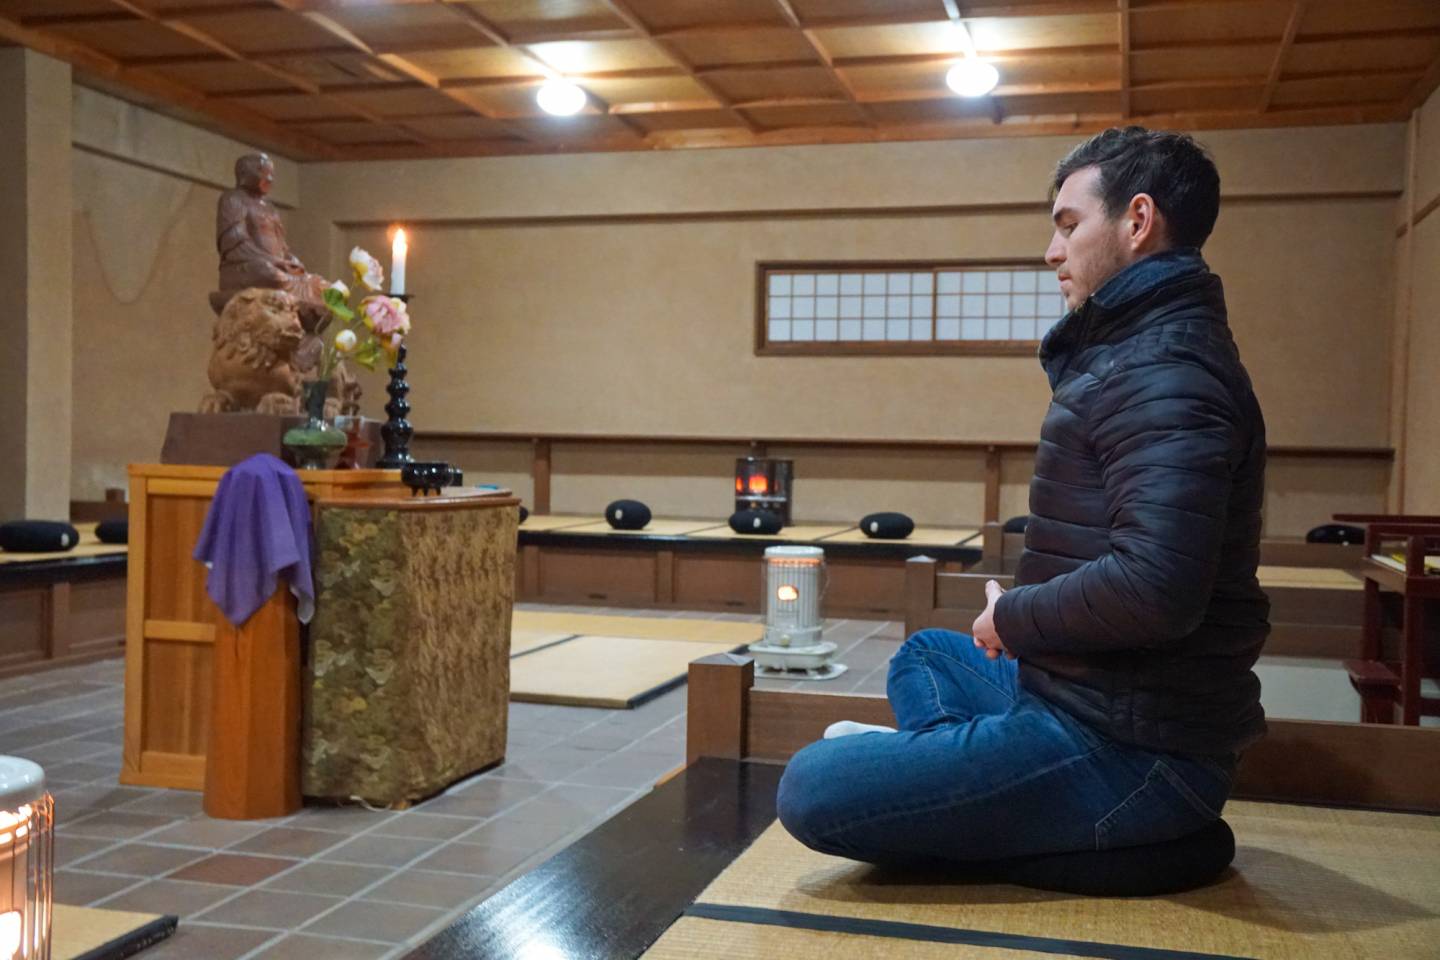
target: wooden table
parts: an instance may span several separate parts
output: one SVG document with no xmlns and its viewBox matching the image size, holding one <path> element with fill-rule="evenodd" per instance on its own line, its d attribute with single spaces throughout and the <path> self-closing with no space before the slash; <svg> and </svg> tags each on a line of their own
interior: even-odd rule
<svg viewBox="0 0 1440 960">
<path fill-rule="evenodd" d="M 207 812 L 221 816 L 272 816 L 298 805 L 298 753 L 288 765 L 273 755 L 276 738 L 289 735 L 298 751 L 299 707 L 299 628 L 289 590 L 282 588 L 241 628 L 235 628 L 219 614 L 205 592 L 206 568 L 191 556 L 225 467 L 146 464 L 130 465 L 130 555 L 126 605 L 124 750 L 120 782 L 131 785 L 207 790 Z M 328 500 L 392 497 L 409 491 L 400 483 L 398 470 L 299 471 L 308 498 Z M 206 757 L 214 735 L 245 747 L 243 762 L 211 766 L 208 789 Z M 231 798 L 216 806 L 209 796 Z"/>
<path fill-rule="evenodd" d="M 1426 605 L 1440 599 L 1440 574 L 1435 571 L 1435 555 L 1440 552 L 1440 523 L 1429 517 L 1407 518 L 1389 522 L 1369 522 L 1366 539 L 1367 556 L 1361 567 L 1365 590 L 1363 647 L 1360 659 L 1345 662 L 1352 684 L 1362 697 L 1362 719 L 1367 722 L 1391 723 L 1397 715 L 1404 725 L 1418 725 L 1421 715 L 1440 716 L 1440 698 L 1422 696 L 1421 683 L 1430 661 L 1440 655 L 1426 649 Z M 1398 663 L 1384 658 L 1382 639 L 1383 619 L 1381 591 L 1399 594 L 1402 612 L 1400 656 Z M 1402 547 L 1399 559 L 1391 555 L 1388 545 L 1397 542 Z"/>
</svg>

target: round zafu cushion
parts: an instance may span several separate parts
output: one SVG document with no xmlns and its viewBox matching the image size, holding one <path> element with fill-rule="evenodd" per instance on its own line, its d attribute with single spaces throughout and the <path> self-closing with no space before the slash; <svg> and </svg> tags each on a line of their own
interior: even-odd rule
<svg viewBox="0 0 1440 960">
<path fill-rule="evenodd" d="M 1198 888 L 1216 881 L 1235 858 L 1235 839 L 1230 826 L 1220 818 L 1197 831 L 1164 843 L 1097 851 L 1088 851 L 1012 858 L 978 865 L 986 879 L 1051 891 L 1091 896 L 1151 896 L 1173 894 Z"/>
<path fill-rule="evenodd" d="M 529 510 L 525 506 L 521 505 L 519 507 L 519 523 L 523 524 L 530 514 Z"/>
<path fill-rule="evenodd" d="M 647 526 L 652 517 L 650 509 L 644 503 L 634 500 L 622 499 L 610 503 L 605 510 L 605 518 L 612 528 L 622 530 L 639 530 Z"/>
<path fill-rule="evenodd" d="M 879 512 L 867 515 L 860 520 L 859 527 L 866 536 L 875 539 L 903 539 L 909 536 L 915 526 L 914 521 L 905 514 L 896 512 Z"/>
<path fill-rule="evenodd" d="M 123 544 L 128 542 L 128 520 L 109 520 L 98 524 L 95 531 L 97 537 L 102 543 L 111 544 Z"/>
<path fill-rule="evenodd" d="M 1362 527 L 1335 523 L 1320 525 L 1307 532 L 1306 543 L 1339 544 L 1363 544 L 1365 540 L 1365 531 Z"/>
<path fill-rule="evenodd" d="M 1029 515 L 1022 515 L 1008 519 L 1004 524 L 1002 530 L 1003 533 L 1024 533 L 1028 525 Z"/>
<path fill-rule="evenodd" d="M 773 511 L 749 509 L 737 511 L 731 515 L 728 522 L 731 529 L 738 533 L 749 534 L 776 534 L 782 529 L 783 522 L 781 516 Z"/>
<path fill-rule="evenodd" d="M 76 528 L 69 523 L 54 521 L 23 520 L 0 524 L 0 549 L 12 552 L 34 553 L 66 551 L 74 548 L 79 541 L 79 534 Z"/>
</svg>

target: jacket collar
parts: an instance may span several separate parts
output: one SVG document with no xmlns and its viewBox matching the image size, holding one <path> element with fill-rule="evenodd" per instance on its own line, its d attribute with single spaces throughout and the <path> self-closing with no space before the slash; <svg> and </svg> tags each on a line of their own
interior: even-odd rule
<svg viewBox="0 0 1440 960">
<path fill-rule="evenodd" d="M 1056 368 L 1054 363 L 1090 343 L 1113 339 L 1122 331 L 1135 325 L 1151 314 L 1158 303 L 1184 297 L 1188 294 L 1214 292 L 1218 320 L 1224 322 L 1224 307 L 1219 278 L 1211 273 L 1197 248 L 1183 247 L 1163 251 L 1130 264 L 1108 280 L 1084 302 L 1057 322 L 1042 340 L 1039 358 L 1054 384 L 1064 364 Z"/>
</svg>

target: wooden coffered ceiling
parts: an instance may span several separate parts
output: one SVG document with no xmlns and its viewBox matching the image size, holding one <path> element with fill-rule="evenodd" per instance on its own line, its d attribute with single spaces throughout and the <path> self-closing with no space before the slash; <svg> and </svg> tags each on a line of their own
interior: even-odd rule
<svg viewBox="0 0 1440 960">
<path fill-rule="evenodd" d="M 75 64 L 79 78 L 300 159 L 367 159 L 922 139 L 1088 131 L 1123 121 L 1200 129 L 1401 120 L 1440 83 L 1440 3 L 1435 0 L 629 0 L 0 0 L 0 40 L 26 45 Z M 1000 85 L 988 96 L 968 101 L 949 93 L 943 75 L 968 49 L 1000 70 Z M 551 75 L 565 75 L 587 90 L 588 107 L 574 118 L 549 117 L 536 106 L 535 91 Z"/>
</svg>

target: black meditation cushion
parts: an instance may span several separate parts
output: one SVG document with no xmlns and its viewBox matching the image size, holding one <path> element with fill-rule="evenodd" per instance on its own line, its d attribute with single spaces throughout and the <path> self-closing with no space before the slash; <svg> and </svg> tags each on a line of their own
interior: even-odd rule
<svg viewBox="0 0 1440 960">
<path fill-rule="evenodd" d="M 905 514 L 896 512 L 879 512 L 867 515 L 860 520 L 859 527 L 868 537 L 878 539 L 903 539 L 909 536 L 915 526 L 914 521 Z"/>
<path fill-rule="evenodd" d="M 738 533 L 751 534 L 777 534 L 782 528 L 783 522 L 780 514 L 766 510 L 748 509 L 737 511 L 732 514 L 728 521 L 731 529 Z"/>
<path fill-rule="evenodd" d="M 651 511 L 644 503 L 635 500 L 623 499 L 610 503 L 605 510 L 605 518 L 612 528 L 622 530 L 641 530 L 650 523 L 652 516 Z"/>
<path fill-rule="evenodd" d="M 74 548 L 79 541 L 79 534 L 76 528 L 68 523 L 56 521 L 23 520 L 0 524 L 0 549 L 12 552 L 35 553 L 67 551 Z"/>
<path fill-rule="evenodd" d="M 1004 523 L 1002 533 L 1024 533 L 1028 525 L 1029 515 L 1021 515 L 1009 519 Z"/>
<path fill-rule="evenodd" d="M 1152 896 L 1173 894 L 1202 887 L 1217 880 L 1234 859 L 1236 838 L 1223 818 L 1183 837 L 1157 844 L 1092 851 L 1022 857 L 993 861 L 977 866 L 984 879 L 1052 891 L 1090 896 Z"/>
<path fill-rule="evenodd" d="M 128 542 L 128 520 L 108 520 L 98 524 L 95 531 L 97 537 L 102 543 L 111 544 L 123 544 Z"/>
<path fill-rule="evenodd" d="M 529 510 L 523 505 L 519 505 L 519 523 L 523 524 L 530 514 Z"/>
<path fill-rule="evenodd" d="M 1365 540 L 1365 531 L 1362 527 L 1335 523 L 1331 523 L 1315 527 L 1306 533 L 1306 543 L 1339 544 L 1363 544 Z"/>
</svg>

